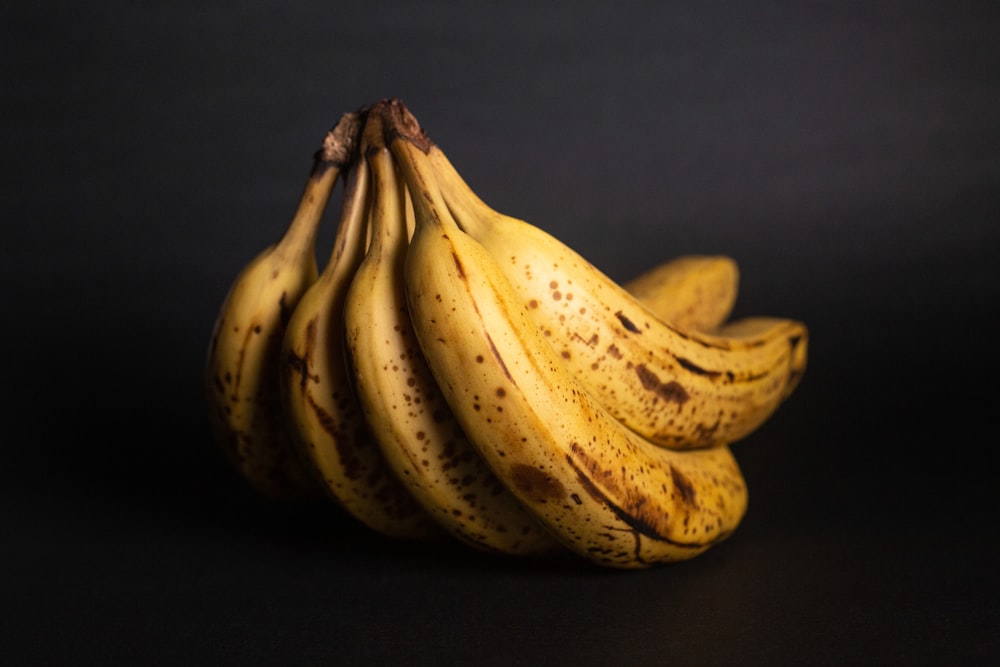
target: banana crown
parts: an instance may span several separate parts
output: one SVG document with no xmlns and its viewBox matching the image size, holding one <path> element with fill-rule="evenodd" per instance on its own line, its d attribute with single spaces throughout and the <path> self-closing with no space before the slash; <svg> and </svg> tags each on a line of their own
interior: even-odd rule
<svg viewBox="0 0 1000 667">
<path fill-rule="evenodd" d="M 449 538 L 481 551 L 519 557 L 575 556 L 600 566 L 633 569 L 692 558 L 733 535 L 747 511 L 748 487 L 731 448 L 771 418 L 797 387 L 806 368 L 808 331 L 800 321 L 763 315 L 729 320 L 738 295 L 739 271 L 734 259 L 721 255 L 675 256 L 620 285 L 544 229 L 491 208 L 472 188 L 400 100 L 387 98 L 343 115 L 322 141 L 294 215 L 277 242 L 263 250 L 240 271 L 221 306 L 210 337 L 205 384 L 215 438 L 230 465 L 253 489 L 271 498 L 329 502 L 338 511 L 389 539 Z M 321 273 L 314 258 L 317 231 L 338 180 L 344 183 L 333 248 Z"/>
</svg>

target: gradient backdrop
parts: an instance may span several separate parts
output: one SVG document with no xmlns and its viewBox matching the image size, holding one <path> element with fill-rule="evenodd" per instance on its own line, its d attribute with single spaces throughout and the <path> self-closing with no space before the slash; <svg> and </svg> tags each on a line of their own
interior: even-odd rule
<svg viewBox="0 0 1000 667">
<path fill-rule="evenodd" d="M 0 11 L 3 141 L 0 267 L 8 359 L 0 386 L 3 426 L 0 659 L 7 664 L 524 664 L 983 664 L 1000 658 L 994 449 L 996 409 L 995 307 L 1000 297 L 1000 48 L 1000 10 L 992 2 L 494 3 L 459 10 L 451 3 L 222 2 L 118 3 L 13 2 Z M 492 559 L 460 548 L 410 548 L 381 540 L 333 512 L 304 517 L 261 504 L 222 467 L 209 439 L 202 400 L 202 364 L 215 312 L 238 269 L 281 232 L 293 212 L 317 144 L 341 113 L 389 96 L 401 98 L 489 204 L 547 228 L 619 280 L 681 253 L 725 253 L 739 260 L 743 279 L 736 313 L 799 317 L 811 326 L 811 365 L 798 392 L 762 429 L 735 447 L 751 491 L 750 513 L 731 540 L 686 564 L 626 575 Z M 320 241 L 325 259 L 332 221 Z"/>
</svg>

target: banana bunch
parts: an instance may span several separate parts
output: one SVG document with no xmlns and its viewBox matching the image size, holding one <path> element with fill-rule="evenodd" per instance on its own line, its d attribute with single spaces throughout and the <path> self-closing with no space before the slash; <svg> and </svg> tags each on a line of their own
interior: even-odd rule
<svg viewBox="0 0 1000 667">
<path fill-rule="evenodd" d="M 318 153 L 298 210 L 281 239 L 241 272 L 221 307 L 209 351 L 207 385 L 215 433 L 236 470 L 257 490 L 274 498 L 330 501 L 370 529 L 393 539 L 455 539 L 480 551 L 515 556 L 576 555 L 602 566 L 631 570 L 691 558 L 731 535 L 747 512 L 747 485 L 729 445 L 757 430 L 795 389 L 806 366 L 807 328 L 798 321 L 767 316 L 730 320 L 740 281 L 735 261 L 725 256 L 678 256 L 620 285 L 559 240 L 535 226 L 493 210 L 478 197 L 400 101 L 391 98 L 343 116 Z M 342 176 L 345 184 L 333 249 L 321 273 L 315 261 L 315 233 L 336 180 Z"/>
</svg>

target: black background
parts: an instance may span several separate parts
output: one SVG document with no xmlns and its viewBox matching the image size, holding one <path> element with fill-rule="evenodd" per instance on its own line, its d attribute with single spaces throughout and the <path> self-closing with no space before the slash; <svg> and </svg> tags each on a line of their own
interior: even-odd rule
<svg viewBox="0 0 1000 667">
<path fill-rule="evenodd" d="M 993 311 L 1000 295 L 1000 48 L 1000 13 L 993 2 L 501 3 L 459 11 L 447 3 L 213 2 L 17 4 L 0 9 L 4 146 L 0 264 L 6 363 L 2 386 L 3 432 L 0 657 L 5 664 L 938 664 L 984 664 L 1000 659 L 995 485 L 996 409 Z M 382 540 L 333 512 L 292 513 L 256 500 L 220 463 L 207 432 L 201 386 L 204 355 L 215 312 L 237 270 L 284 229 L 297 201 L 315 148 L 341 113 L 390 95 L 400 97 L 488 203 L 555 233 L 617 279 L 684 253 L 726 253 L 738 260 L 743 275 L 737 313 L 799 317 L 811 326 L 811 365 L 799 390 L 764 427 L 734 447 L 752 492 L 749 514 L 733 538 L 692 561 L 633 574 L 596 570 L 576 562 L 536 563 L 493 558 L 455 546 L 415 547 Z"/>
</svg>

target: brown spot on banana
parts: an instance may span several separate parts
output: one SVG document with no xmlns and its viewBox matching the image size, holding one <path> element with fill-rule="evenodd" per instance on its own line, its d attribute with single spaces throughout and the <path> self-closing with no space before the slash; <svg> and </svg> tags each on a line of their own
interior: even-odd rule
<svg viewBox="0 0 1000 667">
<path fill-rule="evenodd" d="M 614 316 L 620 321 L 622 325 L 627 331 L 638 334 L 641 334 L 641 330 L 621 311 L 617 311 Z"/>
<path fill-rule="evenodd" d="M 678 494 L 682 502 L 694 508 L 697 508 L 696 495 L 695 489 L 691 482 L 679 471 L 675 467 L 670 466 L 671 479 Z"/>
<path fill-rule="evenodd" d="M 309 370 L 316 344 L 318 321 L 318 315 L 309 321 L 305 329 L 305 336 L 302 354 L 298 355 L 290 351 L 285 360 L 287 372 L 300 375 L 299 386 L 304 391 L 308 381 L 319 382 L 319 375 L 310 375 Z"/>
<path fill-rule="evenodd" d="M 233 379 L 232 388 L 232 395 L 235 401 L 239 395 L 243 369 L 246 358 L 246 352 L 253 334 L 254 327 L 248 327 L 241 344 L 237 356 L 236 367 L 232 374 Z M 238 327 L 234 327 L 234 331 L 239 331 Z M 255 328 L 259 329 L 259 325 Z"/>
<path fill-rule="evenodd" d="M 559 480 L 532 466 L 517 464 L 510 469 L 507 478 L 513 486 L 526 495 L 539 502 L 561 502 L 566 496 L 565 488 Z"/>
<path fill-rule="evenodd" d="M 700 440 L 707 441 L 713 441 L 717 438 L 714 437 L 723 422 L 720 416 L 711 426 L 708 426 L 703 423 L 699 423 L 695 426 L 694 431 L 695 437 Z"/>
<path fill-rule="evenodd" d="M 677 382 L 673 380 L 666 382 L 662 382 L 659 377 L 644 364 L 638 364 L 634 369 L 644 389 L 651 391 L 664 400 L 668 402 L 676 403 L 682 405 L 688 401 L 690 397 L 684 387 Z"/>
<path fill-rule="evenodd" d="M 486 333 L 486 338 L 493 356 L 510 382 L 516 386 L 514 379 L 509 370 L 496 345 L 492 338 Z"/>
<path fill-rule="evenodd" d="M 703 368 L 686 358 L 680 357 L 676 355 L 672 355 L 674 358 L 682 368 L 696 374 L 713 379 L 722 374 L 721 372 L 708 370 Z"/>
<path fill-rule="evenodd" d="M 466 279 L 466 274 L 461 262 L 457 254 L 458 253 L 453 252 L 452 255 L 459 277 L 464 280 Z"/>
</svg>

